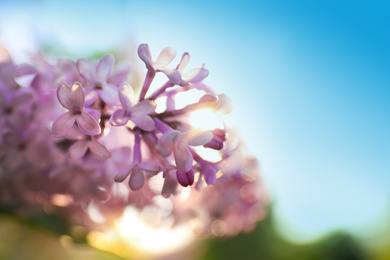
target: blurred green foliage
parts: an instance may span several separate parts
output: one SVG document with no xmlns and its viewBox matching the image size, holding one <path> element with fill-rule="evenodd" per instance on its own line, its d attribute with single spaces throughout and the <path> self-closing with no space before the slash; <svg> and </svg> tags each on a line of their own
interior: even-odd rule
<svg viewBox="0 0 390 260">
<path fill-rule="evenodd" d="M 203 241 L 195 247 L 199 246 L 198 259 L 207 260 L 220 260 L 241 259 L 250 260 L 254 259 L 269 260 L 362 260 L 368 259 L 383 260 L 389 259 L 390 251 L 383 248 L 376 252 L 368 252 L 358 240 L 345 232 L 336 232 L 328 235 L 319 240 L 304 244 L 297 244 L 286 240 L 277 233 L 271 211 L 267 218 L 258 224 L 255 230 L 248 234 L 241 234 L 236 237 L 209 239 Z M 116 260 L 123 259 L 115 255 L 93 248 L 86 244 L 84 239 L 78 239 L 73 236 L 65 222 L 55 216 L 42 214 L 38 215 L 29 219 L 18 218 L 2 210 L 0 217 L 0 259 L 39 260 L 59 259 L 64 260 L 73 259 Z M 164 256 L 164 259 L 182 259 L 183 255 L 192 255 L 185 249 L 178 258 L 173 256 Z"/>
<path fill-rule="evenodd" d="M 267 218 L 258 224 L 256 228 L 252 233 L 246 234 L 241 234 L 235 237 L 230 238 L 212 239 L 206 242 L 207 249 L 202 259 L 207 260 L 229 260 L 246 259 L 250 260 L 254 259 L 269 260 L 349 260 L 361 260 L 370 259 L 367 254 L 357 240 L 347 233 L 343 232 L 332 233 L 315 242 L 304 244 L 296 244 L 283 239 L 276 231 L 271 213 Z"/>
</svg>

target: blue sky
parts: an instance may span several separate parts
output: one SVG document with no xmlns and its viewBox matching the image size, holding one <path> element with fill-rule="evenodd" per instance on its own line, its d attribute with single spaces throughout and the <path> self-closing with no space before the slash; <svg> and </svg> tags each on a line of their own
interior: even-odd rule
<svg viewBox="0 0 390 260">
<path fill-rule="evenodd" d="M 27 38 L 37 33 L 41 39 L 54 38 L 76 52 L 82 53 L 91 49 L 107 49 L 111 46 L 130 46 L 135 54 L 137 45 L 146 41 L 156 55 L 164 46 L 172 46 L 180 52 L 189 51 L 192 59 L 190 66 L 197 67 L 205 61 L 210 72 L 207 82 L 219 92 L 224 92 L 232 97 L 234 106 L 233 118 L 250 151 L 259 158 L 263 175 L 274 200 L 276 216 L 280 231 L 291 239 L 306 240 L 315 238 L 333 229 L 343 228 L 362 235 L 374 230 L 374 223 L 381 221 L 390 209 L 390 137 L 390 73 L 390 3 L 386 1 L 178 1 L 116 1 L 108 2 L 98 1 L 80 4 L 73 0 L 65 3 L 42 1 L 0 1 L 0 41 L 6 44 L 18 38 L 17 48 L 30 48 L 35 43 Z"/>
</svg>

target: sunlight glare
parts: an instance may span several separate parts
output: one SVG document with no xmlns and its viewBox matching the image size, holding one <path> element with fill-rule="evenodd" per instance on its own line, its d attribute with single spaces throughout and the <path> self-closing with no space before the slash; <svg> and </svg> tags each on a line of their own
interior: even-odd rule
<svg viewBox="0 0 390 260">
<path fill-rule="evenodd" d="M 161 227 L 153 228 L 140 217 L 140 213 L 136 208 L 128 207 L 125 211 L 122 218 L 115 223 L 116 228 L 121 236 L 131 242 L 131 245 L 140 250 L 152 254 L 162 254 L 171 252 L 187 246 L 193 240 L 194 236 L 189 228 L 183 225 L 171 228 L 173 221 L 168 221 L 165 226 L 163 221 Z"/>
<path fill-rule="evenodd" d="M 216 150 L 208 148 L 206 148 L 202 146 L 199 146 L 195 148 L 196 152 L 203 158 L 208 160 L 207 161 L 213 162 L 217 162 L 221 160 L 222 160 L 222 158 L 220 152 Z"/>
<path fill-rule="evenodd" d="M 222 119 L 217 115 L 210 109 L 202 109 L 200 110 L 194 111 L 190 117 L 189 121 L 191 125 L 197 128 L 199 128 L 207 130 L 212 130 L 216 128 L 218 128 L 223 129 L 224 128 Z"/>
</svg>

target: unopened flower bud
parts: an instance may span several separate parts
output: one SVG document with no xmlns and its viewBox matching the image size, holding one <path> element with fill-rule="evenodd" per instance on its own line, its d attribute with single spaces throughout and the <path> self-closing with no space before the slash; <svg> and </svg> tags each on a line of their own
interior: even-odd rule
<svg viewBox="0 0 390 260">
<path fill-rule="evenodd" d="M 176 173 L 178 182 L 184 187 L 191 186 L 194 182 L 194 173 L 192 169 L 191 169 L 187 172 L 183 172 L 179 170 L 178 169 Z"/>
</svg>

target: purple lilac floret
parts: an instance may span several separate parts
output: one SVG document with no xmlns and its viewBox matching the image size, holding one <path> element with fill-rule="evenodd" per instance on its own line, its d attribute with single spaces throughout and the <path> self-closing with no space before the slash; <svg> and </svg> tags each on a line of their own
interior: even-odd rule
<svg viewBox="0 0 390 260">
<path fill-rule="evenodd" d="M 65 135 L 72 127 L 76 122 L 81 131 L 88 135 L 95 135 L 100 134 L 101 130 L 99 124 L 93 116 L 84 109 L 85 95 L 82 87 L 80 83 L 76 82 L 70 88 L 66 83 L 59 86 L 57 92 L 57 96 L 59 101 L 64 108 L 68 109 L 68 112 L 63 114 L 53 122 L 52 132 L 55 136 L 60 137 Z"/>
<path fill-rule="evenodd" d="M 252 229 L 258 220 L 264 217 L 267 199 L 259 173 L 257 160 L 247 154 L 240 138 L 229 128 L 201 129 L 191 125 L 190 116 L 198 110 L 207 109 L 221 117 L 231 111 L 231 102 L 227 95 L 215 93 L 204 81 L 210 72 L 204 66 L 185 72 L 190 60 L 189 54 L 185 52 L 175 69 L 169 67 L 177 52 L 171 47 L 165 47 L 154 61 L 147 44 L 140 44 L 137 53 L 146 66 L 146 75 L 142 86 L 127 83 L 136 75 L 127 65 L 116 65 L 114 56 L 107 54 L 97 62 L 84 59 L 73 60 L 60 59 L 53 63 L 41 55 L 34 55 L 31 64 L 14 64 L 6 50 L 0 48 L 0 53 L 4 54 L 0 60 L 0 204 L 21 215 L 31 215 L 43 211 L 61 215 L 71 225 L 82 225 L 88 230 L 102 230 L 113 225 L 127 207 L 135 207 L 141 210 L 146 207 L 159 207 L 155 200 L 162 197 L 171 202 L 173 208 L 167 216 L 173 217 L 176 226 L 196 218 L 203 223 L 197 234 L 216 235 L 232 235 Z M 179 94 L 194 90 L 201 91 L 203 96 L 177 109 Z M 162 72 L 167 82 L 150 93 L 156 74 Z M 93 219 L 91 211 L 99 212 L 99 220 Z M 207 151 L 217 155 L 217 159 L 210 160 Z"/>
</svg>

